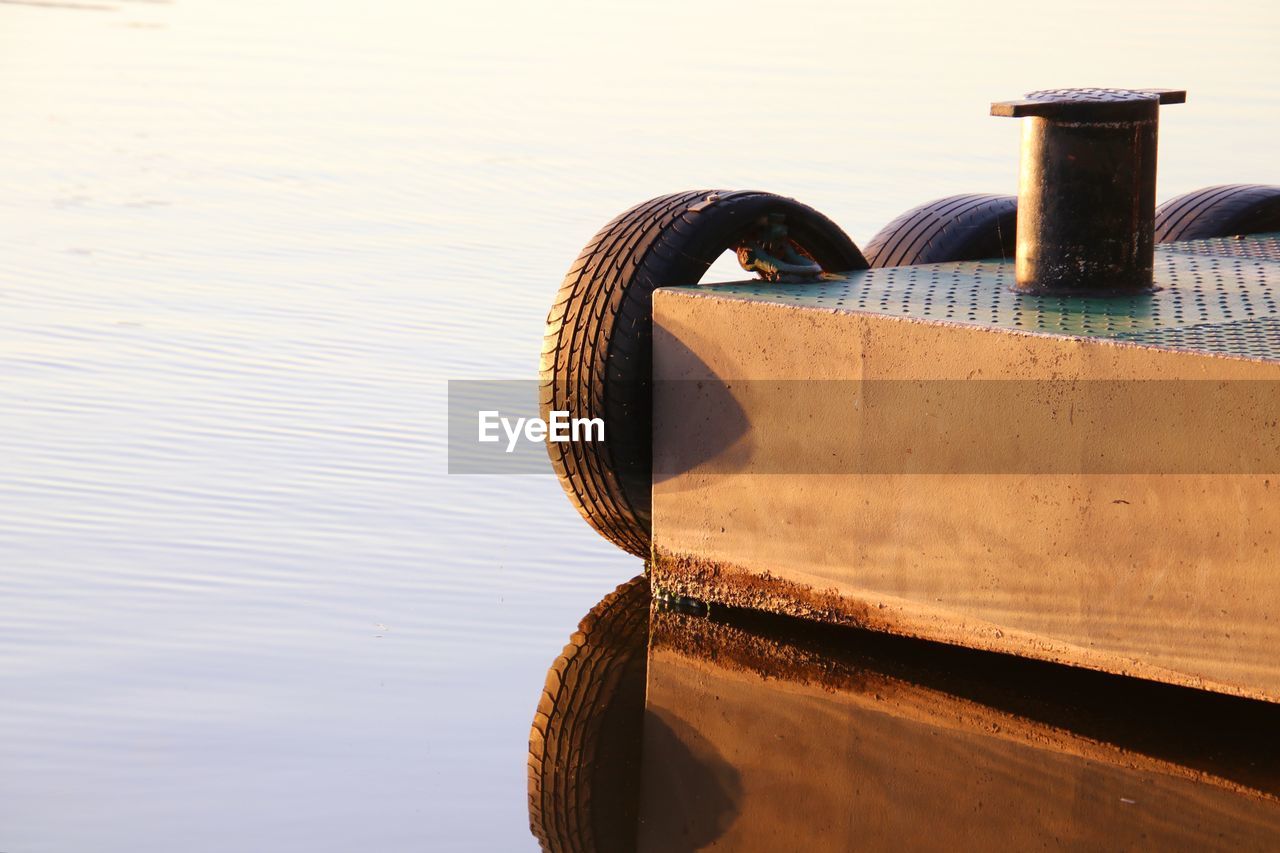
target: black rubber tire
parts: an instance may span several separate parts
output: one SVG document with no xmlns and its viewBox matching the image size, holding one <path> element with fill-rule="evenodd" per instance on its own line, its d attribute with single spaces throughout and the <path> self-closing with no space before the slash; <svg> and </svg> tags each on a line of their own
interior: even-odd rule
<svg viewBox="0 0 1280 853">
<path fill-rule="evenodd" d="M 1155 240 L 1162 243 L 1280 231 L 1280 186 L 1236 184 L 1208 187 L 1178 196 L 1160 205 L 1155 212 Z"/>
<path fill-rule="evenodd" d="M 650 596 L 648 580 L 642 575 L 618 587 L 589 612 L 549 670 L 530 733 L 528 770 L 530 828 L 544 851 L 584 853 L 634 850 L 640 788 L 641 735 L 643 725 Z"/>
<path fill-rule="evenodd" d="M 935 200 L 907 211 L 882 228 L 867 244 L 865 255 L 873 268 L 1013 257 L 1015 253 L 1017 200 L 1014 196 L 983 194 L 963 194 Z"/>
<path fill-rule="evenodd" d="M 582 251 L 564 279 L 549 314 L 540 367 L 542 418 L 552 410 L 569 411 L 572 417 L 603 418 L 606 441 L 546 443 L 552 464 L 564 489 L 585 519 L 600 533 L 626 551 L 648 557 L 650 532 L 652 293 L 657 286 L 697 283 L 715 260 L 753 230 L 763 215 L 784 213 L 791 243 L 831 273 L 867 268 L 866 259 L 845 233 L 822 214 L 796 201 L 763 192 L 703 191 L 663 195 L 631 208 L 602 228 Z"/>
</svg>

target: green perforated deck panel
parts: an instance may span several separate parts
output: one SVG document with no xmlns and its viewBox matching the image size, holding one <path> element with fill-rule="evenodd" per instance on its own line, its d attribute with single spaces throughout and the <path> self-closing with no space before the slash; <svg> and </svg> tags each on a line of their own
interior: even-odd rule
<svg viewBox="0 0 1280 853">
<path fill-rule="evenodd" d="M 1276 292 L 1280 287 L 1280 233 L 1169 244 L 1157 247 L 1155 267 L 1156 292 L 1132 297 L 1037 296 L 1013 292 L 1014 263 L 1001 260 L 873 269 L 851 273 L 844 278 L 808 284 L 774 284 L 756 281 L 677 289 L 714 290 L 717 296 L 839 311 L 872 313 L 1044 334 L 1119 340 L 1181 350 L 1280 361 L 1280 310 Z"/>
</svg>

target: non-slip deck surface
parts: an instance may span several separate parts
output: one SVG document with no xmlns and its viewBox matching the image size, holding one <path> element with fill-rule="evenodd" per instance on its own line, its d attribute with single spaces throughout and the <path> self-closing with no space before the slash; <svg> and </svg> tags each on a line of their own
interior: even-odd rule
<svg viewBox="0 0 1280 853">
<path fill-rule="evenodd" d="M 1169 244 L 1157 247 L 1155 265 L 1156 293 L 1125 297 L 1036 296 L 1014 292 L 1014 263 L 998 260 L 873 269 L 850 273 L 844 278 L 806 284 L 775 284 L 753 281 L 676 289 L 714 292 L 716 296 L 845 312 L 860 312 L 1044 334 L 1120 340 L 1186 351 L 1280 361 L 1280 233 Z"/>
</svg>

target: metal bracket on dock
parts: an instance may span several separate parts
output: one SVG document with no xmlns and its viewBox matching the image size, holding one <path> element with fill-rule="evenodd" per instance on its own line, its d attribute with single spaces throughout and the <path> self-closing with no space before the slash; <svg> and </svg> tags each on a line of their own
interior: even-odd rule
<svg viewBox="0 0 1280 853">
<path fill-rule="evenodd" d="M 774 282 L 799 282 L 815 280 L 823 275 L 822 267 L 812 259 L 801 254 L 788 238 L 787 226 L 784 213 L 772 213 L 759 221 L 759 230 L 753 239 L 738 246 L 736 252 L 740 266 L 746 271 L 757 273 L 764 280 Z"/>
</svg>

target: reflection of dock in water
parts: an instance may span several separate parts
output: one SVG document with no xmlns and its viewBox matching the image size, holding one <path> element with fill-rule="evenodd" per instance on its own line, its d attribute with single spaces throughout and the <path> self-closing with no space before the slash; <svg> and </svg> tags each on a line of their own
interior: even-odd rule
<svg viewBox="0 0 1280 853">
<path fill-rule="evenodd" d="M 573 708 L 572 691 L 560 695 L 557 738 L 575 749 L 540 742 L 542 778 L 559 773 L 556 784 L 540 786 L 536 819 L 555 823 L 543 837 L 552 850 L 635 848 L 647 851 L 694 849 L 757 850 L 946 849 L 1277 849 L 1280 841 L 1280 709 L 1271 704 L 1027 660 L 752 613 L 720 611 L 707 618 L 656 609 L 652 614 L 643 715 L 634 691 L 597 694 Z M 629 638 L 630 660 L 604 632 L 576 634 L 577 650 L 548 678 L 549 691 L 586 675 L 609 680 L 601 662 L 634 668 L 639 646 Z M 619 797 L 634 797 L 639 810 L 636 835 L 615 832 L 606 839 L 590 827 L 592 800 L 616 803 Z M 619 744 L 643 738 L 639 763 L 608 758 L 629 753 Z M 612 644 L 606 654 L 592 654 L 585 646 Z M 642 597 L 631 595 L 627 607 L 645 607 Z M 611 620 L 589 619 L 583 625 L 600 628 Z M 573 755 L 598 758 L 574 766 Z"/>
<path fill-rule="evenodd" d="M 1275 848 L 1280 841 L 1279 709 L 1265 704 L 990 654 L 757 617 L 735 624 L 655 612 L 651 631 L 639 849 L 670 850 L 684 844 L 734 850 L 996 848 L 1081 847 L 1089 849 Z"/>
</svg>

